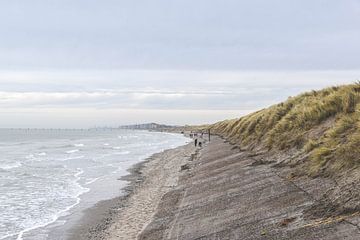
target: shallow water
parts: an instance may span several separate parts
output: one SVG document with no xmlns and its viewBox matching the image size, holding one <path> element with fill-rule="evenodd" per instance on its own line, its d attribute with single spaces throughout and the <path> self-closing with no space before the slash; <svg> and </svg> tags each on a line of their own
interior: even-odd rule
<svg viewBox="0 0 360 240">
<path fill-rule="evenodd" d="M 173 148 L 184 144 L 188 141 L 185 137 L 175 134 L 125 130 L 17 130 L 1 129 L 0 134 L 0 239 L 38 239 L 48 239 L 50 228 L 65 226 L 66 221 L 71 220 L 71 215 L 77 216 L 76 211 L 80 211 L 94 204 L 98 201 L 114 197 L 120 193 L 119 188 L 121 184 L 115 179 L 127 174 L 126 170 L 132 165 L 155 153 L 168 148 Z"/>
</svg>

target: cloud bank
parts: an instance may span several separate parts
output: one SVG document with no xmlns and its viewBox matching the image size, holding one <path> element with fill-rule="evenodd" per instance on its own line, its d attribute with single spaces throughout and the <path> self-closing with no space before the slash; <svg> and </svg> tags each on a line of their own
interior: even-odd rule
<svg viewBox="0 0 360 240">
<path fill-rule="evenodd" d="M 359 47 L 360 4 L 358 0 L 305 0 L 301 1 L 269 0 L 240 1 L 236 0 L 152 0 L 121 0 L 64 0 L 60 1 L 26 0 L 2 0 L 0 4 L 0 127 L 23 126 L 83 126 L 155 121 L 170 123 L 201 123 L 233 117 L 271 105 L 301 92 L 333 85 L 353 82 L 360 78 Z"/>
<path fill-rule="evenodd" d="M 360 71 L 329 71 L 295 72 L 267 72 L 203 71 L 157 71 L 134 70 L 130 71 L 74 72 L 30 72 L 18 74 L 17 72 L 0 72 L 0 80 L 3 84 L 0 93 L 0 107 L 7 108 L 22 108 L 26 107 L 37 108 L 74 108 L 89 107 L 101 109 L 116 108 L 120 109 L 129 108 L 140 109 L 217 110 L 252 110 L 262 108 L 283 100 L 302 91 L 321 88 L 326 86 L 353 82 L 360 75 Z"/>
</svg>

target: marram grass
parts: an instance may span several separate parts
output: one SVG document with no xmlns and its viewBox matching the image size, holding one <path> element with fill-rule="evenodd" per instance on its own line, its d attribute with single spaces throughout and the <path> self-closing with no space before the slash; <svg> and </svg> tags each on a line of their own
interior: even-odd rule
<svg viewBox="0 0 360 240">
<path fill-rule="evenodd" d="M 290 97 L 287 101 L 253 113 L 238 119 L 227 120 L 208 126 L 213 132 L 222 136 L 244 148 L 252 149 L 256 147 L 266 148 L 270 151 L 285 151 L 291 149 L 297 149 L 309 155 L 307 164 L 310 174 L 317 174 L 321 171 L 330 173 L 343 169 L 348 169 L 360 166 L 360 83 L 355 84 L 332 87 L 317 91 L 313 91 L 302 94 L 295 97 Z"/>
</svg>

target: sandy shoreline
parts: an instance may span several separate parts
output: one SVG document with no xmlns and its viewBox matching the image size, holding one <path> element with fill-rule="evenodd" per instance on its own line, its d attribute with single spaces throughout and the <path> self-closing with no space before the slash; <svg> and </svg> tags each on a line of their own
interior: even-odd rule
<svg viewBox="0 0 360 240">
<path fill-rule="evenodd" d="M 304 176 L 288 178 L 293 169 L 289 167 L 277 167 L 276 163 L 263 161 L 267 156 L 260 152 L 256 154 L 241 149 L 218 137 L 215 137 L 201 149 L 195 149 L 192 143 L 172 150 L 168 150 L 154 155 L 144 163 L 135 166 L 128 178 L 131 182 L 128 189 L 128 196 L 111 200 L 89 211 L 83 226 L 74 231 L 72 240 L 90 239 L 94 240 L 137 239 L 141 240 L 210 239 L 242 239 L 255 240 L 276 239 L 301 240 L 306 239 L 317 240 L 360 239 L 360 214 L 352 214 L 329 218 L 313 215 L 309 210 L 316 205 L 329 188 L 334 187 L 334 182 L 324 178 L 311 178 Z"/>
<path fill-rule="evenodd" d="M 180 172 L 181 166 L 187 163 L 196 150 L 192 143 L 173 149 L 170 149 L 153 155 L 144 161 L 135 165 L 128 170 L 130 174 L 119 179 L 129 181 L 128 186 L 123 190 L 124 195 L 108 200 L 99 202 L 93 207 L 86 210 L 84 216 L 76 227 L 70 230 L 68 240 L 103 239 L 136 239 L 137 235 L 142 231 L 151 220 L 154 213 L 163 195 L 176 186 Z"/>
</svg>

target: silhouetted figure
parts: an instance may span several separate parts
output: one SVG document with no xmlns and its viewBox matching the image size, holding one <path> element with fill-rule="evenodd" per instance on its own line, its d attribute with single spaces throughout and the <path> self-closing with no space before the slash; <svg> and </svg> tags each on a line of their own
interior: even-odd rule
<svg viewBox="0 0 360 240">
<path fill-rule="evenodd" d="M 201 149 L 202 146 L 202 142 L 200 140 L 198 144 Z"/>
<path fill-rule="evenodd" d="M 195 147 L 197 147 L 198 141 L 198 139 L 195 139 L 194 143 L 195 145 Z"/>
</svg>

